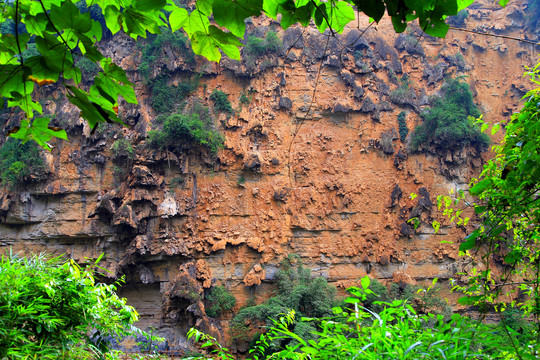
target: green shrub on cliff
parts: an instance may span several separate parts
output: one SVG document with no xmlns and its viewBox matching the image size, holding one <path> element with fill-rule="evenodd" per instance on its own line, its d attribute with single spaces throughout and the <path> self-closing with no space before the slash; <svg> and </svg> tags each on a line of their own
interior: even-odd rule
<svg viewBox="0 0 540 360">
<path fill-rule="evenodd" d="M 152 77 L 152 72 L 154 65 L 160 56 L 166 56 L 163 52 L 164 47 L 168 46 L 172 49 L 179 52 L 187 63 L 190 64 L 195 61 L 194 53 L 191 49 L 189 40 L 183 33 L 178 31 L 173 33 L 171 31 L 168 27 L 160 27 L 161 33 L 156 35 L 155 35 L 144 44 L 139 44 L 139 48 L 141 49 L 141 62 L 138 69 L 144 80 L 147 81 Z"/>
<path fill-rule="evenodd" d="M 403 111 L 399 113 L 397 120 L 398 120 L 399 132 L 400 139 L 402 143 L 405 143 L 409 130 L 406 123 L 406 115 L 407 115 L 405 111 Z"/>
<path fill-rule="evenodd" d="M 265 36 L 261 38 L 254 36 L 249 36 L 246 43 L 243 51 L 246 56 L 253 57 L 259 57 L 265 55 L 273 54 L 278 52 L 282 46 L 282 42 L 274 31 L 268 31 Z"/>
<path fill-rule="evenodd" d="M 35 142 L 27 142 L 23 144 L 18 140 L 10 138 L 0 147 L 0 178 L 3 186 L 13 189 L 27 181 L 33 179 L 39 179 L 45 176 L 45 163 L 40 149 Z"/>
<path fill-rule="evenodd" d="M 456 79 L 448 79 L 443 85 L 441 89 L 441 96 L 435 96 L 430 101 L 430 107 L 422 115 L 423 123 L 416 127 L 411 137 L 411 148 L 416 151 L 422 147 L 434 146 L 445 150 L 459 148 L 465 146 L 475 146 L 480 150 L 485 150 L 490 141 L 486 134 L 481 133 L 480 129 L 475 123 L 474 119 L 480 116 L 480 112 L 473 100 L 469 85 Z"/>
<path fill-rule="evenodd" d="M 236 299 L 225 287 L 221 286 L 216 286 L 211 289 L 206 297 L 208 305 L 206 308 L 206 314 L 211 317 L 215 317 L 220 315 L 221 313 L 229 310 L 233 308 L 236 304 Z"/>
<path fill-rule="evenodd" d="M 180 150 L 189 145 L 197 145 L 205 147 L 213 153 L 217 153 L 218 150 L 223 147 L 224 141 L 223 135 L 213 127 L 211 123 L 202 121 L 197 113 L 183 114 L 175 113 L 166 117 L 161 130 L 152 130 L 148 132 L 148 138 L 147 142 L 148 146 L 158 149 L 174 148 Z"/>
<path fill-rule="evenodd" d="M 210 94 L 210 98 L 214 103 L 214 107 L 215 113 L 225 113 L 230 115 L 234 114 L 234 111 L 230 102 L 227 96 L 224 92 L 220 90 L 214 89 L 211 95 Z"/>
</svg>

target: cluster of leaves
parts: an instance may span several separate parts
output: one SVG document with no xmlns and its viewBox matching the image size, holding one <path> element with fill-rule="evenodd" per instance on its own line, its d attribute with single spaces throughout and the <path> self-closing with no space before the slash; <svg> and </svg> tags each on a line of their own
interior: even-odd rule
<svg viewBox="0 0 540 360">
<path fill-rule="evenodd" d="M 224 141 L 224 137 L 219 131 L 215 130 L 211 121 L 203 121 L 197 113 L 174 113 L 164 117 L 163 125 L 161 130 L 152 130 L 148 132 L 148 138 L 147 142 L 148 146 L 158 149 L 170 149 L 183 150 L 184 147 L 193 144 L 206 147 L 213 153 L 217 153 L 218 150 L 223 147 Z"/>
<path fill-rule="evenodd" d="M 154 65 L 157 59 L 162 56 L 163 48 L 166 45 L 179 52 L 188 64 L 195 62 L 195 56 L 190 47 L 189 40 L 181 31 L 171 32 L 169 27 L 162 27 L 160 30 L 160 34 L 154 36 L 145 44 L 141 46 L 141 62 L 139 66 L 138 71 L 146 82 L 151 78 L 151 73 Z"/>
<path fill-rule="evenodd" d="M 20 140 L 12 139 L 8 139 L 0 148 L 0 178 L 2 185 L 12 189 L 16 188 L 32 178 L 39 179 L 45 175 L 45 163 L 39 147 L 33 142 L 27 142 L 23 144 Z"/>
<path fill-rule="evenodd" d="M 222 313 L 227 311 L 233 308 L 236 304 L 236 299 L 225 287 L 221 286 L 214 286 L 205 297 L 209 305 L 205 308 L 207 316 L 213 317 L 217 317 Z"/>
<path fill-rule="evenodd" d="M 210 96 L 210 100 L 212 100 L 214 104 L 214 109 L 215 113 L 223 113 L 231 115 L 234 114 L 234 111 L 229 100 L 227 96 L 224 92 L 220 90 L 214 89 Z"/>
<path fill-rule="evenodd" d="M 243 0 L 239 1 L 221 0 L 198 0 L 191 12 L 177 5 L 174 1 L 160 0 L 125 0 L 121 3 L 97 2 L 87 0 L 77 6 L 75 0 L 57 0 L 33 2 L 3 1 L 0 13 L 0 23 L 12 22 L 10 29 L 16 35 L 4 34 L 0 37 L 0 85 L 0 96 L 7 98 L 9 107 L 19 107 L 26 113 L 26 119 L 10 135 L 23 140 L 33 139 L 45 148 L 49 148 L 48 142 L 54 137 L 67 138 L 64 130 L 49 127 L 49 119 L 39 117 L 33 120 L 35 113 L 42 114 L 43 108 L 33 97 L 35 85 L 55 83 L 61 79 L 68 92 L 68 99 L 81 110 L 81 115 L 93 129 L 99 123 L 111 121 L 123 123 L 117 115 L 119 96 L 129 103 L 137 103 L 133 86 L 122 69 L 101 53 L 96 45 L 103 37 L 105 25 L 108 34 L 113 35 L 121 30 L 134 39 L 160 33 L 163 26 L 170 26 L 172 33 L 182 29 L 190 40 L 193 51 L 213 61 L 220 61 L 222 53 L 233 59 L 240 59 L 239 48 L 246 29 L 245 19 L 263 14 L 280 21 L 284 30 L 297 22 L 307 27 L 312 19 L 320 32 L 330 28 L 335 32 L 341 33 L 349 22 L 355 19 L 355 7 L 378 23 L 386 12 L 391 17 L 394 28 L 397 32 L 403 32 L 409 22 L 418 19 L 421 29 L 433 36 L 444 37 L 448 29 L 444 19 L 470 5 L 474 0 L 456 1 L 404 2 L 400 0 L 376 0 L 367 2 L 355 0 L 310 1 L 278 0 Z M 79 53 L 101 67 L 89 91 L 82 90 L 78 87 L 82 80 L 81 71 L 74 60 L 74 55 Z M 40 54 L 24 60 L 22 53 L 32 41 Z M 211 26 L 211 18 L 217 25 Z M 22 32 L 21 23 L 26 30 Z"/>
<path fill-rule="evenodd" d="M 46 259 L 42 254 L 26 258 L 11 253 L 0 256 L 0 273 L 2 277 L 0 284 L 0 359 L 21 359 L 34 358 L 45 359 L 76 358 L 87 359 L 110 352 L 111 340 L 143 333 L 131 325 L 138 320 L 137 311 L 116 295 L 116 286 L 97 283 L 93 274 L 98 261 L 83 269 L 72 260 L 65 262 L 60 258 Z"/>
<path fill-rule="evenodd" d="M 425 147 L 434 146 L 443 149 L 454 149 L 469 145 L 470 146 L 475 146 L 480 150 L 485 150 L 489 144 L 489 137 L 481 132 L 481 130 L 475 122 L 475 118 L 479 117 L 480 113 L 476 105 L 473 100 L 472 94 L 467 83 L 459 81 L 458 79 L 447 79 L 441 88 L 441 96 L 435 96 L 430 99 L 430 107 L 422 115 L 423 123 L 415 128 L 411 138 L 411 148 L 416 151 L 421 147 Z"/>
<path fill-rule="evenodd" d="M 409 132 L 409 130 L 406 123 L 406 115 L 407 115 L 405 111 L 403 111 L 399 113 L 397 120 L 398 121 L 399 133 L 400 139 L 403 144 L 405 144 L 407 136 Z"/>
</svg>

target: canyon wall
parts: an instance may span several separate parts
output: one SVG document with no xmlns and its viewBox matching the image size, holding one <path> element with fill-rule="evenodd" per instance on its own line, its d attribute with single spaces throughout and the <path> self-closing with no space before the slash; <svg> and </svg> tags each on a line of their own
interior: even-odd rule
<svg viewBox="0 0 540 360">
<path fill-rule="evenodd" d="M 474 147 L 446 150 L 433 146 L 414 153 L 398 134 L 398 113 L 405 111 L 409 138 L 432 94 L 436 94 L 446 77 L 462 77 L 470 86 L 485 121 L 502 122 L 520 108 L 520 100 L 530 85 L 522 76 L 526 66 L 535 65 L 539 48 L 527 43 L 451 29 L 445 39 L 430 38 L 414 28 L 403 35 L 395 34 L 389 22 L 371 26 L 363 17 L 341 35 L 320 34 L 315 28 L 292 27 L 278 32 L 278 24 L 265 18 L 255 18 L 248 26 L 251 36 L 262 36 L 275 29 L 284 45 L 277 52 L 246 61 L 223 60 L 219 65 L 197 57 L 188 61 L 181 51 L 165 46 L 153 69 L 166 68 L 173 84 L 200 73 L 200 86 L 191 97 L 212 105 L 208 98 L 215 88 L 225 92 L 237 110 L 233 116 L 216 115 L 216 127 L 225 137 L 225 146 L 215 156 L 201 146 L 178 152 L 152 150 L 145 143 L 155 114 L 148 100 L 150 91 L 137 70 L 142 56 L 134 40 L 118 36 L 103 43 L 104 52 L 123 66 L 135 84 L 140 105 L 120 104 L 120 114 L 128 126 L 93 133 L 55 86 L 43 86 L 39 93 L 48 112 L 56 114 L 55 121 L 68 130 L 69 142 L 55 142 L 53 150 L 46 154 L 47 177 L 14 190 L 3 188 L 0 199 L 0 246 L 14 251 L 64 253 L 80 262 L 106 254 L 101 265 L 109 270 L 110 280 L 125 274 L 127 283 L 122 292 L 141 314 L 141 326 L 154 326 L 176 346 L 181 346 L 186 330 L 194 324 L 220 337 L 227 320 L 206 317 L 202 299 L 205 289 L 221 283 L 237 297 L 237 309 L 251 299 L 261 301 L 270 295 L 280 261 L 290 253 L 298 254 L 313 274 L 342 289 L 355 284 L 365 275 L 386 281 L 418 283 L 436 278 L 449 279 L 460 266 L 457 248 L 468 229 L 451 225 L 436 208 L 436 196 L 466 188 L 470 178 L 478 174 L 488 154 Z M 505 8 L 485 2 L 468 10 L 469 16 L 454 27 L 538 41 L 538 35 L 527 29 L 527 3 L 514 1 Z M 128 140 L 134 149 L 133 159 L 114 159 L 111 148 L 120 137 Z M 411 83 L 407 96 L 395 97 L 405 73 Z M 406 221 L 415 216 L 421 220 L 417 230 Z M 433 219 L 443 223 L 436 235 L 430 224 Z M 249 104 L 239 104 L 241 94 L 249 94 Z"/>
</svg>

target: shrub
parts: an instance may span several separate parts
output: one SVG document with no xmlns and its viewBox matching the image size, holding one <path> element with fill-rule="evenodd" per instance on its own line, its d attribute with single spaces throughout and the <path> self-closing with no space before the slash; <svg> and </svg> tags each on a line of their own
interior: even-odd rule
<svg viewBox="0 0 540 360">
<path fill-rule="evenodd" d="M 248 96 L 243 92 L 242 92 L 241 96 L 240 94 L 239 103 L 242 105 L 248 105 L 250 102 L 250 100 Z"/>
<path fill-rule="evenodd" d="M 113 156 L 113 161 L 122 161 L 131 160 L 134 158 L 135 154 L 134 150 L 130 142 L 127 139 L 123 138 L 118 140 L 112 145 L 111 149 Z"/>
<path fill-rule="evenodd" d="M 184 178 L 180 176 L 177 176 L 173 178 L 170 183 L 170 188 L 174 189 L 184 184 Z"/>
<path fill-rule="evenodd" d="M 397 121 L 398 119 L 399 132 L 400 138 L 402 143 L 405 143 L 409 130 L 406 123 L 406 113 L 407 112 L 403 111 L 398 115 Z"/>
<path fill-rule="evenodd" d="M 490 141 L 487 135 L 483 134 L 474 122 L 474 118 L 480 117 L 480 112 L 474 102 L 468 84 L 455 79 L 449 79 L 443 85 L 441 89 L 441 96 L 436 96 L 431 99 L 430 108 L 422 114 L 423 123 L 415 128 L 411 138 L 411 148 L 416 151 L 422 146 L 435 146 L 444 149 L 454 149 L 469 145 L 477 146 L 479 150 L 485 150 Z"/>
<path fill-rule="evenodd" d="M 234 296 L 226 289 L 222 286 L 217 286 L 212 288 L 206 297 L 209 306 L 206 307 L 206 312 L 208 316 L 213 317 L 217 317 L 223 312 L 227 311 L 233 308 L 236 304 L 236 300 Z"/>
<path fill-rule="evenodd" d="M 214 89 L 210 97 L 210 98 L 214 103 L 214 108 L 216 113 L 223 113 L 230 114 L 230 115 L 234 114 L 234 111 L 229 100 L 227 96 L 224 92 L 220 90 Z"/>
<path fill-rule="evenodd" d="M 197 89 L 199 85 L 199 77 L 194 77 L 182 82 L 177 86 L 167 84 L 168 76 L 164 74 L 162 74 L 148 82 L 151 89 L 151 95 L 150 100 L 152 108 L 159 114 L 165 114 L 181 110 L 181 106 L 186 104 L 182 102 L 185 99 Z"/>
<path fill-rule="evenodd" d="M 274 31 L 268 31 L 264 38 L 260 38 L 253 36 L 249 36 L 243 50 L 244 55 L 246 55 L 251 58 L 256 57 L 278 53 L 282 45 L 282 42 Z"/>
<path fill-rule="evenodd" d="M 164 121 L 162 130 L 152 130 L 148 132 L 148 138 L 147 142 L 150 147 L 158 149 L 173 148 L 181 150 L 185 146 L 196 144 L 208 148 L 212 153 L 216 153 L 224 144 L 224 136 L 210 126 L 212 124 L 205 123 L 200 119 L 198 114 L 182 114 L 176 113 L 168 116 Z"/>
<path fill-rule="evenodd" d="M 411 105 L 415 103 L 416 98 L 416 94 L 412 86 L 412 82 L 408 74 L 403 74 L 399 80 L 399 84 L 397 88 L 390 93 L 390 100 L 394 103 L 400 105 Z"/>
<path fill-rule="evenodd" d="M 320 277 L 312 278 L 309 269 L 303 267 L 303 265 L 298 255 L 291 255 L 282 261 L 281 268 L 277 274 L 278 294 L 259 305 L 245 307 L 238 312 L 233 319 L 231 324 L 237 328 L 242 328 L 242 324 L 255 321 L 264 322 L 271 324 L 270 318 L 278 318 L 279 314 L 286 313 L 288 309 L 292 309 L 302 316 L 317 317 L 324 317 L 332 314 L 332 307 L 337 303 L 336 296 L 336 289 L 327 283 L 326 279 Z"/>
<path fill-rule="evenodd" d="M 398 300 L 387 303 L 380 302 L 381 310 L 375 311 L 369 308 L 358 306 L 365 300 L 366 294 L 371 294 L 368 277 L 362 280 L 363 289 L 353 288 L 348 290 L 355 296 L 350 296 L 346 302 L 353 305 L 349 307 L 334 307 L 332 316 L 321 318 L 303 318 L 292 311 L 273 319 L 268 331 L 257 342 L 252 352 L 255 359 L 266 358 L 271 354 L 272 359 L 445 359 L 490 358 L 489 354 L 498 355 L 502 349 L 511 349 L 510 344 L 504 341 L 504 336 L 494 334 L 489 326 L 455 314 L 448 321 L 438 314 L 419 315 L 406 301 Z M 311 332 L 312 339 L 303 338 L 296 329 L 309 330 L 309 327 L 319 329 Z"/>
<path fill-rule="evenodd" d="M 118 340 L 129 335 L 146 335 L 131 325 L 138 320 L 137 312 L 116 294 L 116 284 L 108 285 L 95 282 L 94 271 L 98 262 L 82 269 L 72 260 L 63 263 L 60 257 L 48 259 L 41 254 L 26 258 L 10 253 L 0 257 L 0 273 L 2 277 L 0 284 L 0 359 L 70 359 L 76 357 L 86 359 L 100 357 L 109 352 L 112 339 Z"/>
<path fill-rule="evenodd" d="M 38 180 L 44 177 L 46 168 L 45 163 L 40 150 L 36 143 L 32 141 L 22 144 L 19 140 L 8 138 L 0 149 L 0 178 L 3 185 L 13 189 L 30 180 Z"/>
</svg>

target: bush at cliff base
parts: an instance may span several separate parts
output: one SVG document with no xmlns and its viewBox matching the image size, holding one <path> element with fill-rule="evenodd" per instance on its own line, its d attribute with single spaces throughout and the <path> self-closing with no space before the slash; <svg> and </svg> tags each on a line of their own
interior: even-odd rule
<svg viewBox="0 0 540 360">
<path fill-rule="evenodd" d="M 269 359 L 305 359 L 316 360 L 339 359 L 370 359 L 374 360 L 393 359 L 449 359 L 455 360 L 474 359 L 536 359 L 534 347 L 536 343 L 528 335 L 534 335 L 534 331 L 529 327 L 519 328 L 516 323 L 487 324 L 456 313 L 447 318 L 441 314 L 430 313 L 424 314 L 418 313 L 406 300 L 395 300 L 391 302 L 374 302 L 381 310 L 377 312 L 365 306 L 368 295 L 377 296 L 370 289 L 370 280 L 367 276 L 361 280 L 361 286 L 348 289 L 351 295 L 346 300 L 346 305 L 333 307 L 333 315 L 313 318 L 299 317 L 293 309 L 271 320 L 272 324 L 251 349 L 249 358 L 254 360 Z M 188 337 L 202 344 L 212 358 L 233 360 L 234 356 L 213 338 L 195 329 L 190 329 Z M 514 344 L 508 341 L 507 333 L 524 331 L 522 341 Z M 307 340 L 296 331 L 303 324 L 315 329 Z M 516 347 L 526 350 L 520 352 L 516 351 Z"/>
<path fill-rule="evenodd" d="M 78 359 L 101 358 L 110 351 L 111 341 L 122 338 L 128 335 L 145 334 L 131 325 L 138 319 L 137 311 L 116 295 L 116 286 L 95 282 L 94 273 L 97 262 L 83 268 L 76 264 L 73 260 L 62 261 L 61 257 L 49 259 L 42 255 L 24 257 L 11 253 L 0 256 L 0 359 Z"/>
</svg>

